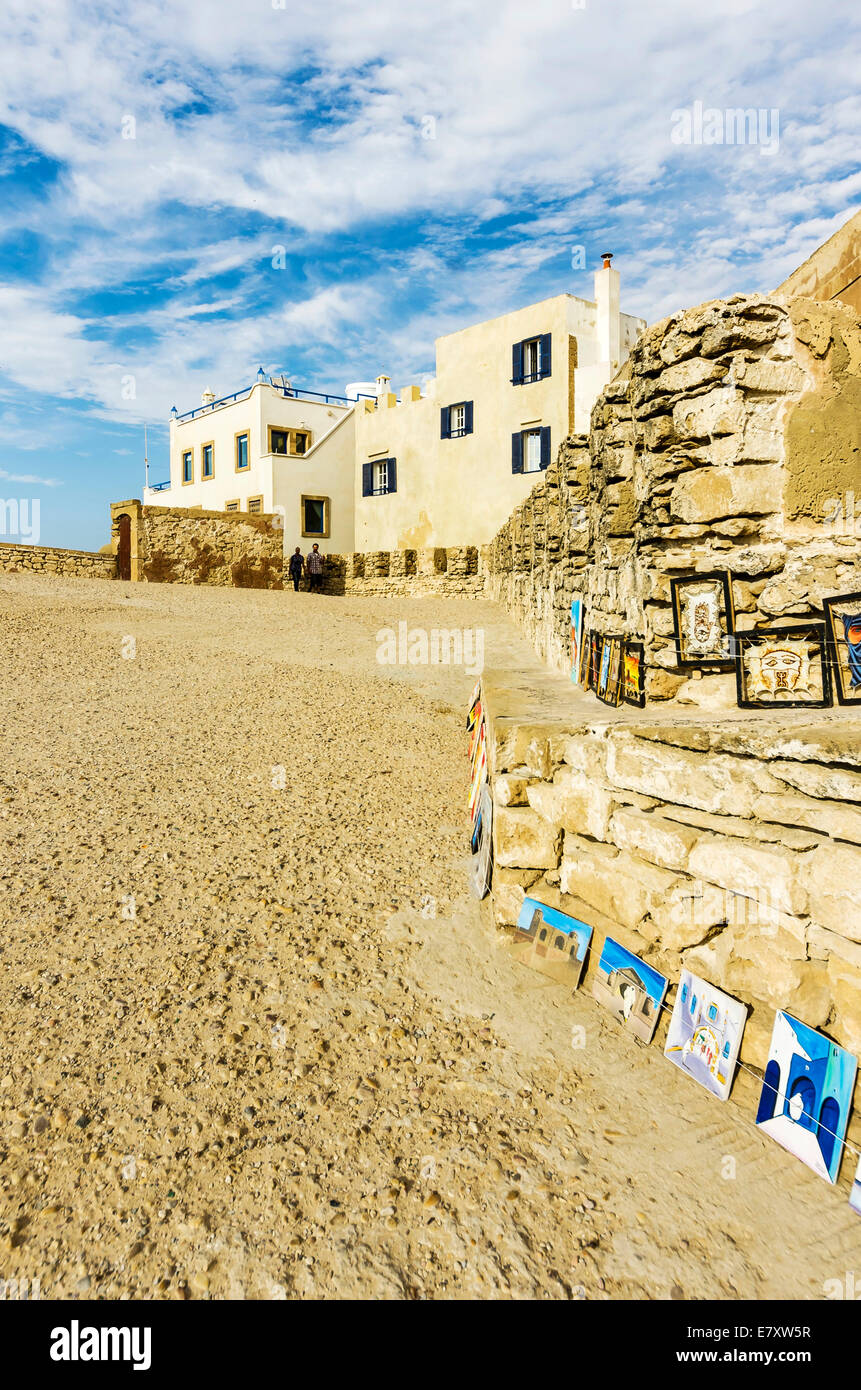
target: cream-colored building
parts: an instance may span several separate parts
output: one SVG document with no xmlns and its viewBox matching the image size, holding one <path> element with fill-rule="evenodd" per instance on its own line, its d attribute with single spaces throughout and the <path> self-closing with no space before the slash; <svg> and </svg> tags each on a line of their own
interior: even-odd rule
<svg viewBox="0 0 861 1390">
<path fill-rule="evenodd" d="M 396 396 L 382 377 L 377 401 L 360 401 L 356 411 L 356 551 L 486 544 L 531 489 L 568 434 L 588 431 L 590 412 L 601 390 L 625 360 L 645 321 L 620 313 L 618 276 L 606 255 L 603 267 L 595 273 L 595 301 L 584 301 L 567 293 L 436 340 L 436 375 L 422 393 L 413 385 Z"/>
<path fill-rule="evenodd" d="M 218 401 L 207 391 L 200 406 L 179 416 L 174 409 L 170 430 L 170 481 L 144 489 L 145 504 L 283 514 L 285 554 L 318 540 L 324 553 L 476 545 L 489 541 L 513 510 L 526 497 L 569 433 L 587 431 L 593 402 L 626 358 L 645 321 L 620 313 L 618 272 L 611 268 L 609 254 L 595 276 L 595 301 L 584 301 L 567 293 L 440 338 L 436 344 L 436 377 L 423 389 L 409 385 L 396 397 L 384 375 L 373 385 L 355 383 L 344 397 L 302 390 L 260 371 L 256 383 Z"/>
<path fill-rule="evenodd" d="M 354 548 L 354 403 L 343 397 L 300 390 L 277 378 L 268 379 L 260 370 L 256 383 L 218 401 L 207 391 L 200 406 L 181 415 L 174 412 L 170 427 L 170 480 L 144 490 L 144 504 L 232 511 L 276 513 L 283 515 L 285 552 L 301 545 L 304 553 L 316 539 L 324 551 L 349 552 Z"/>
</svg>

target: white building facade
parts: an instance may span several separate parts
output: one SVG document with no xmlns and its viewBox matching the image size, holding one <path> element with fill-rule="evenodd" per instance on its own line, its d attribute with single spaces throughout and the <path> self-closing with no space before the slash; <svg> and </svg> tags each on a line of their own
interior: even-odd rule
<svg viewBox="0 0 861 1390">
<path fill-rule="evenodd" d="M 218 401 L 207 391 L 200 406 L 171 420 L 169 481 L 144 490 L 145 504 L 282 514 L 285 553 L 318 541 L 324 553 L 486 544 L 528 494 L 570 433 L 587 433 L 592 405 L 626 358 L 645 321 L 620 313 L 619 277 L 607 256 L 595 276 L 595 301 L 584 301 L 567 293 L 440 338 L 436 344 L 436 377 L 422 389 L 412 384 L 395 396 L 387 376 L 349 387 L 345 396 L 306 391 L 259 371 L 256 384 Z"/>
</svg>

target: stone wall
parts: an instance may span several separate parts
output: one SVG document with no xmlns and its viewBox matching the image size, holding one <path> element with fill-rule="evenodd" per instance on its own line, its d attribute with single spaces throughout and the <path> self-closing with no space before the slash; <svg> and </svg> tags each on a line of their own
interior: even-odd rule
<svg viewBox="0 0 861 1390">
<path fill-rule="evenodd" d="M 752 1007 L 741 1056 L 762 1067 L 776 1009 L 786 1007 L 812 1027 L 823 1027 L 854 1054 L 861 1054 L 861 748 L 852 719 L 832 714 L 814 723 L 809 712 L 784 711 L 780 718 L 666 718 L 659 722 L 646 711 L 613 711 L 603 718 L 588 715 L 585 693 L 579 694 L 577 713 L 564 718 L 529 716 L 529 698 L 513 708 L 510 675 L 484 674 L 483 699 L 488 720 L 488 762 L 494 802 L 493 909 L 499 926 L 513 926 L 526 893 L 595 926 L 593 970 L 607 932 L 674 979 L 687 966 Z"/>
<path fill-rule="evenodd" d="M 131 518 L 132 540 L 132 579 L 155 582 L 277 589 L 283 588 L 283 532 L 281 518 L 276 515 L 201 511 L 179 508 L 144 506 L 136 500 L 112 504 L 112 544 L 115 550 L 118 544 L 119 515 L 128 514 Z"/>
<path fill-rule="evenodd" d="M 65 549 L 1 542 L 0 547 L 0 572 L 16 572 L 20 571 L 111 579 L 116 578 L 116 561 L 113 555 Z"/>
<path fill-rule="evenodd" d="M 327 556 L 324 593 L 383 596 L 387 595 L 484 597 L 485 579 L 478 550 L 474 547 L 409 549 Z"/>
<path fill-rule="evenodd" d="M 646 331 L 593 410 L 590 435 L 567 439 L 553 465 L 487 548 L 487 592 L 504 603 L 550 665 L 563 670 L 568 661 L 570 601 L 577 594 L 585 600 L 587 627 L 644 641 L 647 698 L 717 706 L 735 704 L 734 674 L 703 671 L 687 676 L 677 670 L 669 579 L 695 571 L 730 571 L 738 630 L 822 616 L 822 597 L 861 588 L 861 319 L 843 305 L 739 295 L 676 314 Z"/>
</svg>

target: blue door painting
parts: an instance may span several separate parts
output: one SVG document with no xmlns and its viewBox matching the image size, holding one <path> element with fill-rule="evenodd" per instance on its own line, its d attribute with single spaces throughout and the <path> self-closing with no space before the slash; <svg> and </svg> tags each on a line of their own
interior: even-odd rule
<svg viewBox="0 0 861 1390">
<path fill-rule="evenodd" d="M 830 1183 L 836 1182 L 857 1070 L 857 1059 L 825 1036 L 783 1012 L 779 1012 L 776 1019 L 756 1120 L 756 1124 Z"/>
</svg>

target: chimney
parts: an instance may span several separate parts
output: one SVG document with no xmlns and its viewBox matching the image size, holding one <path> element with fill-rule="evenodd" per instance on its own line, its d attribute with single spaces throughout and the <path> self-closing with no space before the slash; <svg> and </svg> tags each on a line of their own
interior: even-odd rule
<svg viewBox="0 0 861 1390">
<path fill-rule="evenodd" d="M 384 374 L 379 374 L 376 379 L 376 393 L 378 398 L 388 394 L 391 380 L 390 377 Z"/>
<path fill-rule="evenodd" d="M 619 364 L 621 347 L 620 300 L 620 277 L 618 272 L 611 267 L 612 253 L 602 253 L 602 267 L 594 273 L 594 291 L 596 306 L 596 324 L 599 362 L 609 362 L 614 371 Z"/>
</svg>

